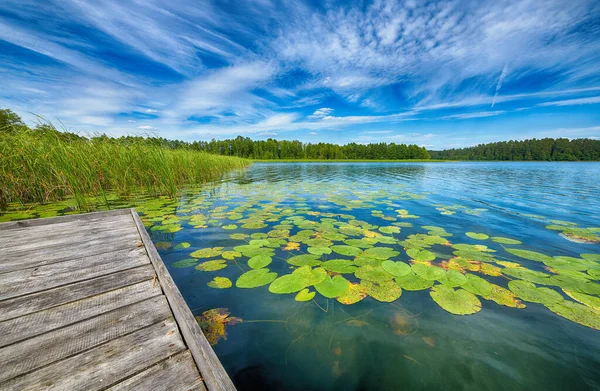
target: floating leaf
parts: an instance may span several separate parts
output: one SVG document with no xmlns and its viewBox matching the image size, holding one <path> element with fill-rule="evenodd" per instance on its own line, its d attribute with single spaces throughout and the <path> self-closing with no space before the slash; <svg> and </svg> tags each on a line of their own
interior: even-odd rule
<svg viewBox="0 0 600 391">
<path fill-rule="evenodd" d="M 241 253 L 245 256 L 249 257 L 253 257 L 259 255 L 264 255 L 273 256 L 274 252 L 271 248 L 266 248 L 255 245 L 241 245 L 233 248 L 233 250 Z"/>
<path fill-rule="evenodd" d="M 600 331 L 600 311 L 594 310 L 594 309 L 581 304 L 569 301 L 564 301 L 550 305 L 546 307 L 558 315 L 581 325 L 595 329 Z"/>
<path fill-rule="evenodd" d="M 247 229 L 261 229 L 267 227 L 267 226 L 268 225 L 261 221 L 254 221 L 252 222 L 248 222 L 242 225 L 242 228 Z"/>
<path fill-rule="evenodd" d="M 265 255 L 258 255 L 253 257 L 248 260 L 248 266 L 252 268 L 253 269 L 260 269 L 265 267 L 271 263 L 273 259 L 269 256 Z"/>
<path fill-rule="evenodd" d="M 387 247 L 374 247 L 365 250 L 363 254 L 374 257 L 380 260 L 386 260 L 390 258 L 395 257 L 399 255 L 399 252 L 394 250 L 394 249 Z"/>
<path fill-rule="evenodd" d="M 379 228 L 379 231 L 386 234 L 391 234 L 400 233 L 401 229 L 399 227 L 395 226 L 385 226 Z"/>
<path fill-rule="evenodd" d="M 356 283 L 349 283 L 347 290 L 341 295 L 336 298 L 337 301 L 343 304 L 348 305 L 354 304 L 359 302 L 364 299 L 367 295 L 366 289 L 363 285 Z"/>
<path fill-rule="evenodd" d="M 392 302 L 396 300 L 400 297 L 402 293 L 402 289 L 398 284 L 393 281 L 374 282 L 372 281 L 363 280 L 361 283 L 366 289 L 368 295 L 372 297 L 376 300 L 383 302 Z"/>
<path fill-rule="evenodd" d="M 412 265 L 413 272 L 422 278 L 428 280 L 439 280 L 445 277 L 445 270 L 440 267 L 417 263 Z"/>
<path fill-rule="evenodd" d="M 300 243 L 294 242 L 288 242 L 284 248 L 283 246 L 283 250 L 286 251 L 292 251 L 299 250 L 300 248 Z"/>
<path fill-rule="evenodd" d="M 221 227 L 225 230 L 234 230 L 238 228 L 238 226 L 234 224 L 227 224 L 229 225 L 224 225 Z"/>
<path fill-rule="evenodd" d="M 394 276 L 386 271 L 380 266 L 365 265 L 358 268 L 354 274 L 359 279 L 377 282 L 380 282 L 392 280 Z"/>
<path fill-rule="evenodd" d="M 295 298 L 296 301 L 303 302 L 309 301 L 313 299 L 316 293 L 317 292 L 311 291 L 310 292 L 308 288 L 306 288 L 298 292 L 298 293 Z"/>
<path fill-rule="evenodd" d="M 184 268 L 194 266 L 198 261 L 197 259 L 191 258 L 187 258 L 189 259 L 185 259 L 177 261 L 171 264 L 171 267 L 176 268 Z"/>
<path fill-rule="evenodd" d="M 337 275 L 332 278 L 327 276 L 321 283 L 315 285 L 316 290 L 322 295 L 328 298 L 335 298 L 344 294 L 348 290 L 349 286 L 349 282 L 345 278 L 340 275 Z"/>
<path fill-rule="evenodd" d="M 396 262 L 390 260 L 386 260 L 381 263 L 381 267 L 387 272 L 395 277 L 400 277 L 405 276 L 411 273 L 411 269 L 410 265 L 400 261 Z"/>
<path fill-rule="evenodd" d="M 377 242 L 376 240 L 367 238 L 362 238 L 364 239 L 348 239 L 344 241 L 344 243 L 350 246 L 356 247 L 364 249 L 372 247 Z"/>
<path fill-rule="evenodd" d="M 338 254 L 348 256 L 356 256 L 362 253 L 361 249 L 356 247 L 345 245 L 334 245 L 330 247 L 332 251 Z"/>
<path fill-rule="evenodd" d="M 525 305 L 518 300 L 514 293 L 509 290 L 494 284 L 492 284 L 492 290 L 491 294 L 483 297 L 488 300 L 491 300 L 495 302 L 500 305 L 516 308 L 525 308 Z"/>
<path fill-rule="evenodd" d="M 178 250 L 185 249 L 189 248 L 191 246 L 190 243 L 186 242 L 182 242 L 174 246 L 174 250 Z"/>
<path fill-rule="evenodd" d="M 589 253 L 585 254 L 580 254 L 580 256 L 584 259 L 591 261 L 600 262 L 600 254 L 594 254 Z"/>
<path fill-rule="evenodd" d="M 237 279 L 236 283 L 236 287 L 241 288 L 254 288 L 263 286 L 271 283 L 277 276 L 277 272 L 272 272 L 268 269 L 254 269 L 244 273 Z"/>
<path fill-rule="evenodd" d="M 494 242 L 502 244 L 513 245 L 518 245 L 523 243 L 521 241 L 509 238 L 501 237 L 491 237 L 491 240 Z"/>
<path fill-rule="evenodd" d="M 195 258 L 211 258 L 216 257 L 222 254 L 223 247 L 215 247 L 211 248 L 206 248 L 197 250 L 191 253 L 190 255 Z"/>
<path fill-rule="evenodd" d="M 249 236 L 246 234 L 240 233 L 236 233 L 234 234 L 230 234 L 229 237 L 234 240 L 243 240 Z"/>
<path fill-rule="evenodd" d="M 551 282 L 547 279 L 552 275 L 545 273 L 531 270 L 520 267 L 515 268 L 503 268 L 503 274 L 524 280 L 541 284 L 548 284 Z"/>
<path fill-rule="evenodd" d="M 427 250 L 424 250 L 416 248 L 411 248 L 406 251 L 407 255 L 411 258 L 418 261 L 425 262 L 433 261 L 436 257 L 435 254 Z"/>
<path fill-rule="evenodd" d="M 330 248 L 326 247 L 310 247 L 306 250 L 310 253 L 316 255 L 331 254 L 332 252 L 332 250 Z"/>
<path fill-rule="evenodd" d="M 309 265 L 305 266 L 297 268 L 299 269 L 294 270 L 292 274 L 295 274 L 307 279 L 307 286 L 314 285 L 319 283 L 326 279 L 327 273 L 325 269 L 321 267 L 313 269 Z"/>
<path fill-rule="evenodd" d="M 225 277 L 214 277 L 212 281 L 208 282 L 207 285 L 212 288 L 223 289 L 230 288 L 232 287 L 232 283 L 230 279 Z"/>
<path fill-rule="evenodd" d="M 481 277 L 471 274 L 466 275 L 467 282 L 460 287 L 474 294 L 482 296 L 488 296 L 492 294 L 493 285 Z"/>
<path fill-rule="evenodd" d="M 353 273 L 357 270 L 357 266 L 350 260 L 344 259 L 333 259 L 322 263 L 320 266 L 326 270 L 331 272 L 342 273 Z"/>
<path fill-rule="evenodd" d="M 401 287 L 403 289 L 410 291 L 418 291 L 427 289 L 433 286 L 434 282 L 433 280 L 427 280 L 422 278 L 411 272 L 411 273 L 405 276 L 401 277 L 396 277 L 395 280 Z"/>
<path fill-rule="evenodd" d="M 226 261 L 222 259 L 218 259 L 220 260 L 213 260 L 204 262 L 200 264 L 195 267 L 197 270 L 204 271 L 215 271 L 223 269 L 227 267 Z"/>
<path fill-rule="evenodd" d="M 473 239 L 478 240 L 486 240 L 490 237 L 487 235 L 482 233 L 468 232 L 465 235 Z"/>
<path fill-rule="evenodd" d="M 541 253 L 528 250 L 517 249 L 513 248 L 506 248 L 506 251 L 521 258 L 527 259 L 529 260 L 543 262 L 548 261 L 552 261 L 553 258 Z"/>
<path fill-rule="evenodd" d="M 226 308 L 216 308 L 218 309 L 213 309 L 203 312 L 201 316 L 196 316 L 195 318 L 202 330 L 208 341 L 211 345 L 215 345 L 220 339 L 227 339 L 226 329 L 226 325 L 234 325 L 239 322 L 242 322 L 242 319 L 234 317 L 229 317 L 230 314 Z"/>
<path fill-rule="evenodd" d="M 288 259 L 287 260 L 287 264 L 288 263 L 295 266 L 306 266 L 304 265 L 313 266 L 317 266 L 323 263 L 319 260 L 319 256 L 311 254 L 303 254 L 301 255 L 294 256 Z"/>
<path fill-rule="evenodd" d="M 299 291 L 303 289 L 309 285 L 309 279 L 300 274 L 293 274 L 284 275 L 274 280 L 269 286 L 269 292 L 277 294 L 285 294 L 294 293 Z"/>
<path fill-rule="evenodd" d="M 596 310 L 600 311 L 600 298 L 595 296 L 587 295 L 583 293 L 567 290 L 563 291 L 570 297 L 587 306 Z"/>
<path fill-rule="evenodd" d="M 451 287 L 457 287 L 462 285 L 466 283 L 467 281 L 466 277 L 461 272 L 454 270 L 448 270 L 443 278 L 439 279 L 439 282 L 443 284 L 444 285 Z"/>
<path fill-rule="evenodd" d="M 513 280 L 508 282 L 509 289 L 518 297 L 528 302 L 539 303 L 549 305 L 558 303 L 564 300 L 562 296 L 557 292 L 549 288 L 537 288 L 532 282 L 526 281 Z"/>
<path fill-rule="evenodd" d="M 442 308 L 448 312 L 457 315 L 467 315 L 476 313 L 481 310 L 481 303 L 477 297 L 474 294 L 463 289 L 453 290 L 455 289 L 442 285 L 435 285 L 430 293 L 430 295 L 435 302 Z"/>
</svg>

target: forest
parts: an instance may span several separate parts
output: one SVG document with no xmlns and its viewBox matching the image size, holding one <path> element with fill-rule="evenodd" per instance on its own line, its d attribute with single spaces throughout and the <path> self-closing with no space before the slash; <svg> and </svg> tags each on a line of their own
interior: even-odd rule
<svg viewBox="0 0 600 391">
<path fill-rule="evenodd" d="M 474 147 L 455 149 L 449 149 L 441 151 L 429 151 L 432 159 L 453 160 L 474 160 L 513 161 L 600 161 L 600 140 L 588 139 L 575 139 L 571 140 L 564 138 L 553 139 L 548 137 L 543 139 L 531 139 L 520 141 L 504 141 L 478 145 Z"/>
</svg>

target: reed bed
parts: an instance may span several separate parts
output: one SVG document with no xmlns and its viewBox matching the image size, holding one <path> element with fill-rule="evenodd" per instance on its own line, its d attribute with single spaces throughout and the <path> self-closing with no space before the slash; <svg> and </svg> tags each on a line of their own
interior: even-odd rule
<svg viewBox="0 0 600 391">
<path fill-rule="evenodd" d="M 107 137 L 84 138 L 73 137 L 54 130 L 44 132 L 26 129 L 18 132 L 1 132 L 0 137 L 0 210 L 10 203 L 41 203 L 58 200 L 72 195 L 80 209 L 90 210 L 89 197 L 103 197 L 107 194 L 116 192 L 123 196 L 142 193 L 154 196 L 166 195 L 174 197 L 183 186 L 199 184 L 218 179 L 226 172 L 243 168 L 250 164 L 249 160 L 239 158 L 219 156 L 192 150 L 167 148 L 140 141 L 124 143 Z"/>
</svg>

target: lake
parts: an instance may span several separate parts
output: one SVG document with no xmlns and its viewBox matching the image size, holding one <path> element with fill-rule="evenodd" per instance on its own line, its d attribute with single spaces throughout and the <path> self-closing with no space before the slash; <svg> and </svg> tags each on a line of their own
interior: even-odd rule
<svg viewBox="0 0 600 391">
<path fill-rule="evenodd" d="M 585 390 L 600 389 L 600 163 L 459 162 L 455 163 L 256 163 L 246 170 L 232 173 L 218 183 L 183 190 L 180 199 L 146 197 L 128 201 L 109 196 L 111 207 L 136 207 L 177 285 L 239 390 L 393 390 L 402 389 L 501 390 L 510 389 Z M 71 200 L 1 215 L 6 220 L 74 213 Z"/>
</svg>

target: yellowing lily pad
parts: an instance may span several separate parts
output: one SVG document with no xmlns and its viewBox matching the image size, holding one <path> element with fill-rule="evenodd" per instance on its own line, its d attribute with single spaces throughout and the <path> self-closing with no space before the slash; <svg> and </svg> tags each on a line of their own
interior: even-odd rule
<svg viewBox="0 0 600 391">
<path fill-rule="evenodd" d="M 191 253 L 190 256 L 194 258 L 211 258 L 216 257 L 222 254 L 223 247 L 215 247 L 211 248 L 206 248 L 197 250 Z"/>
<path fill-rule="evenodd" d="M 229 225 L 224 225 L 221 227 L 225 230 L 234 230 L 238 228 L 238 226 L 234 224 L 227 224 Z"/>
<path fill-rule="evenodd" d="M 359 302 L 364 299 L 367 295 L 366 289 L 363 285 L 356 283 L 350 283 L 346 291 L 335 299 L 342 304 L 349 305 Z"/>
<path fill-rule="evenodd" d="M 231 288 L 232 287 L 232 283 L 230 279 L 225 277 L 214 277 L 212 281 L 208 282 L 207 285 L 212 288 L 223 289 Z"/>
<path fill-rule="evenodd" d="M 348 290 L 349 286 L 349 282 L 345 278 L 340 275 L 337 275 L 332 278 L 327 276 L 321 283 L 315 285 L 316 290 L 322 295 L 328 298 L 335 298 L 344 294 Z"/>
<path fill-rule="evenodd" d="M 558 315 L 581 325 L 595 329 L 600 331 L 600 311 L 594 310 L 594 309 L 581 304 L 565 300 L 555 304 L 547 305 L 547 308 Z"/>
<path fill-rule="evenodd" d="M 202 271 L 215 271 L 223 269 L 227 267 L 226 261 L 222 259 L 218 259 L 220 260 L 214 260 L 203 262 L 196 266 L 196 269 Z"/>
<path fill-rule="evenodd" d="M 254 269 L 242 274 L 237 280 L 236 283 L 236 287 L 241 288 L 254 288 L 263 286 L 271 283 L 277 276 L 277 272 L 272 272 L 268 269 Z"/>
<path fill-rule="evenodd" d="M 467 315 L 476 313 L 481 310 L 481 303 L 477 297 L 472 293 L 462 289 L 455 290 L 444 285 L 436 285 L 431 290 L 430 295 L 435 302 L 442 308 L 448 312 L 457 315 Z"/>
<path fill-rule="evenodd" d="M 398 284 L 393 281 L 374 282 L 372 281 L 362 280 L 361 283 L 366 289 L 367 294 L 372 297 L 376 300 L 383 302 L 392 302 L 396 300 L 400 297 L 402 293 L 402 289 Z"/>
<path fill-rule="evenodd" d="M 395 226 L 385 226 L 379 228 L 379 231 L 386 234 L 391 234 L 400 233 L 401 229 L 399 227 Z"/>
<path fill-rule="evenodd" d="M 241 257 L 242 255 L 240 252 L 236 251 L 225 251 L 221 254 L 222 258 L 223 258 L 227 260 L 232 260 L 236 258 Z"/>
</svg>

